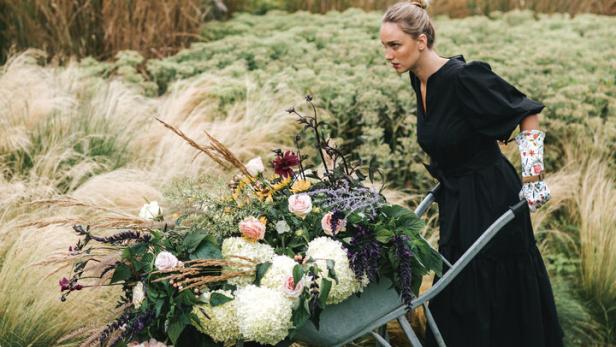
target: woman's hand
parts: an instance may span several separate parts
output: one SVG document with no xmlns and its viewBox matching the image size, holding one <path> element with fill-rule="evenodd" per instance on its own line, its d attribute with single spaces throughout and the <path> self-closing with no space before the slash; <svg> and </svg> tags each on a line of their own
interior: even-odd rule
<svg viewBox="0 0 616 347">
<path fill-rule="evenodd" d="M 520 199 L 524 198 L 527 200 L 530 211 L 533 212 L 546 203 L 551 197 L 550 191 L 547 185 L 543 180 L 543 174 L 544 168 L 543 161 L 544 143 L 545 133 L 536 129 L 528 129 L 520 132 L 515 138 L 521 157 L 523 184 L 522 188 L 519 194 Z"/>
<path fill-rule="evenodd" d="M 535 182 L 531 182 L 523 184 L 522 188 L 519 194 L 520 199 L 525 198 L 527 201 L 530 211 L 534 212 L 543 205 L 551 198 L 551 194 L 549 189 L 546 183 L 543 180 Z"/>
</svg>

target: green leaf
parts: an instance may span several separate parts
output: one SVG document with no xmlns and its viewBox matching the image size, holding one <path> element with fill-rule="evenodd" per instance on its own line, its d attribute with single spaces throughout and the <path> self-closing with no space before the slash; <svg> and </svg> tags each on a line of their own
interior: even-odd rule
<svg viewBox="0 0 616 347">
<path fill-rule="evenodd" d="M 167 333 L 173 344 L 176 344 L 176 342 L 182 332 L 186 326 L 184 323 L 179 320 L 174 319 L 174 320 L 169 321 L 169 323 Z"/>
<path fill-rule="evenodd" d="M 266 263 L 261 263 L 256 265 L 256 277 L 255 284 L 260 287 L 260 282 L 262 278 L 271 266 L 273 264 L 270 262 L 264 262 Z"/>
<path fill-rule="evenodd" d="M 220 248 L 214 244 L 206 240 L 206 241 L 202 242 L 194 252 L 190 254 L 189 258 L 193 260 L 196 259 L 222 259 L 222 254 Z"/>
<path fill-rule="evenodd" d="M 303 276 L 304 272 L 302 267 L 300 264 L 296 264 L 293 269 L 293 276 L 294 284 L 297 285 Z"/>
<path fill-rule="evenodd" d="M 412 291 L 415 295 L 419 295 L 419 291 L 422 283 L 421 278 L 422 277 L 414 277 L 411 284 L 411 289 Z"/>
<path fill-rule="evenodd" d="M 153 253 L 147 253 L 142 257 L 141 262 L 143 266 L 141 267 L 147 272 L 151 271 L 152 269 L 153 263 L 155 258 Z"/>
<path fill-rule="evenodd" d="M 422 263 L 426 268 L 427 270 L 431 270 L 435 272 L 440 277 L 442 273 L 442 267 L 443 263 L 440 254 L 436 250 L 431 247 L 425 239 L 420 237 L 413 239 L 411 246 L 416 259 Z"/>
<path fill-rule="evenodd" d="M 335 261 L 331 259 L 327 259 L 326 261 L 328 272 L 328 276 L 336 281 L 336 284 L 338 284 L 338 279 L 335 270 Z"/>
<path fill-rule="evenodd" d="M 353 213 L 347 217 L 347 222 L 350 224 L 357 224 L 361 223 L 364 219 L 357 213 Z"/>
<path fill-rule="evenodd" d="M 191 311 L 187 312 L 183 312 L 179 317 L 179 321 L 185 325 L 189 325 L 190 323 L 190 313 Z"/>
<path fill-rule="evenodd" d="M 390 241 L 393 237 L 395 235 L 393 231 L 385 228 L 380 228 L 376 230 L 376 237 L 375 237 L 378 242 L 385 244 L 389 243 Z"/>
<path fill-rule="evenodd" d="M 138 243 L 128 248 L 131 255 L 132 256 L 139 256 L 145 253 L 147 249 L 148 245 L 147 243 Z"/>
<path fill-rule="evenodd" d="M 124 281 L 130 278 L 132 273 L 130 269 L 127 265 L 123 263 L 119 263 L 116 267 L 114 272 L 112 276 L 111 283 L 115 283 L 117 282 Z"/>
<path fill-rule="evenodd" d="M 319 301 L 322 308 L 325 308 L 328 296 L 332 286 L 332 282 L 326 278 L 322 278 L 321 281 L 320 291 L 319 296 Z"/>
<path fill-rule="evenodd" d="M 213 307 L 217 306 L 222 305 L 233 300 L 233 298 L 227 296 L 221 293 L 216 293 L 216 292 L 211 294 L 210 299 L 210 305 Z"/>
<path fill-rule="evenodd" d="M 143 257 L 133 258 L 132 264 L 134 268 L 135 272 L 144 272 L 143 269 L 148 266 L 150 261 L 152 260 L 151 256 L 153 256 L 152 254 L 148 253 L 147 253 L 142 256 Z M 150 257 L 148 257 L 149 254 Z"/>
<path fill-rule="evenodd" d="M 145 292 L 148 299 L 152 301 L 157 301 L 155 300 L 159 297 L 159 293 L 156 290 L 148 288 L 146 288 Z"/>
<path fill-rule="evenodd" d="M 298 330 L 310 318 L 310 314 L 305 304 L 305 299 L 301 297 L 300 303 L 297 309 L 293 311 L 292 320 L 294 329 L 289 333 L 289 338 L 292 339 Z"/>
<path fill-rule="evenodd" d="M 405 234 L 414 238 L 418 236 L 421 230 L 426 224 L 413 213 L 410 214 L 403 216 L 398 219 L 397 224 L 398 228 L 402 229 Z"/>
<path fill-rule="evenodd" d="M 163 306 L 165 303 L 164 301 L 160 300 L 158 301 L 156 301 L 155 306 L 156 315 L 159 316 L 163 307 Z"/>
<path fill-rule="evenodd" d="M 407 210 L 401 206 L 397 205 L 389 205 L 381 208 L 381 211 L 391 218 L 395 218 L 401 216 L 405 214 Z"/>
<path fill-rule="evenodd" d="M 194 293 L 190 290 L 183 290 L 178 294 L 176 298 L 176 302 L 180 304 L 191 305 L 195 305 L 198 301 L 198 300 Z"/>
<path fill-rule="evenodd" d="M 184 240 L 183 243 L 189 253 L 191 253 L 195 251 L 202 241 L 207 235 L 207 234 L 196 232 L 192 232 L 187 235 Z"/>
</svg>

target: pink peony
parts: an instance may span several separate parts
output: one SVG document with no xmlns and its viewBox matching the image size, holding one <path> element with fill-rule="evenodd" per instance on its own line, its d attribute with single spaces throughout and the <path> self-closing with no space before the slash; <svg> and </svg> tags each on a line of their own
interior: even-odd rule
<svg viewBox="0 0 616 347">
<path fill-rule="evenodd" d="M 340 218 L 335 221 L 335 228 L 332 228 L 333 226 L 332 220 L 334 216 L 334 212 L 329 212 L 324 215 L 321 221 L 321 225 L 323 230 L 326 235 L 332 236 L 337 234 L 341 231 L 345 231 L 347 222 L 345 218 Z"/>
<path fill-rule="evenodd" d="M 307 194 L 304 193 L 300 194 L 294 194 L 288 197 L 288 210 L 295 215 L 303 219 L 307 214 L 311 212 L 312 208 L 312 202 L 310 196 Z"/>
<path fill-rule="evenodd" d="M 161 251 L 157 256 L 155 260 L 155 265 L 156 267 L 159 271 L 171 269 L 179 265 L 180 263 L 176 257 L 171 253 L 166 251 Z"/>
<path fill-rule="evenodd" d="M 265 234 L 266 228 L 265 224 L 260 221 L 254 217 L 246 217 L 243 221 L 239 223 L 239 227 L 240 231 L 245 238 L 254 241 L 262 240 Z"/>
<path fill-rule="evenodd" d="M 300 280 L 297 284 L 297 286 L 294 282 L 294 280 L 293 276 L 289 276 L 283 285 L 283 291 L 287 296 L 294 297 L 299 297 L 301 294 L 303 290 L 304 286 L 303 280 Z"/>
</svg>

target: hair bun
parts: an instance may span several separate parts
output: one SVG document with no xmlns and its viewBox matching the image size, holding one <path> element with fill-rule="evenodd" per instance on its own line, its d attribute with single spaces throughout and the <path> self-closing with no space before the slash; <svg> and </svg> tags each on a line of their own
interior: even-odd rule
<svg viewBox="0 0 616 347">
<path fill-rule="evenodd" d="M 427 9 L 429 7 L 430 3 L 430 1 L 428 0 L 411 0 L 410 3 L 419 7 L 423 9 Z"/>
</svg>

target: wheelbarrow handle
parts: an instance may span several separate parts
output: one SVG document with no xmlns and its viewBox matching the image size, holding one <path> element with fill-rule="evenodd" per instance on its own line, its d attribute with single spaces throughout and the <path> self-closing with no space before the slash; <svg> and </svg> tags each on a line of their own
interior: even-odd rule
<svg viewBox="0 0 616 347">
<path fill-rule="evenodd" d="M 509 207 L 515 216 L 519 216 L 528 206 L 527 201 L 526 199 L 523 199 L 521 200 L 512 206 Z"/>
<path fill-rule="evenodd" d="M 417 216 L 420 217 L 427 211 L 431 204 L 435 201 L 435 197 L 437 193 L 440 188 L 440 183 L 437 183 L 426 195 L 414 211 Z M 513 212 L 513 214 L 516 216 L 523 212 L 527 204 L 527 200 L 523 199 L 508 208 Z"/>
<path fill-rule="evenodd" d="M 417 207 L 414 212 L 418 217 L 420 217 L 427 211 L 431 204 L 435 201 L 435 197 L 437 192 L 440 188 L 440 183 L 437 183 L 427 194 Z"/>
</svg>

